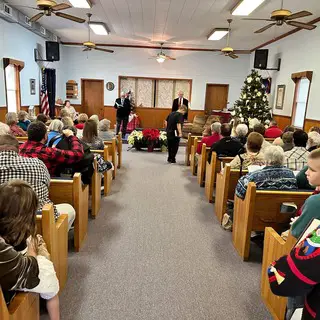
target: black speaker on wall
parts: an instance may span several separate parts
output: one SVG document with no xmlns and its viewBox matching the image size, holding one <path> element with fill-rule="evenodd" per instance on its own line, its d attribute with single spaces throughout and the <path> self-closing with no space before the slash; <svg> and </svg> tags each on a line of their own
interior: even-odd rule
<svg viewBox="0 0 320 320">
<path fill-rule="evenodd" d="M 58 42 L 50 41 L 46 41 L 46 60 L 49 61 L 59 61 L 60 59 L 59 43 Z"/>
<path fill-rule="evenodd" d="M 255 51 L 254 68 L 257 69 L 267 69 L 268 59 L 268 49 L 260 49 Z"/>
</svg>

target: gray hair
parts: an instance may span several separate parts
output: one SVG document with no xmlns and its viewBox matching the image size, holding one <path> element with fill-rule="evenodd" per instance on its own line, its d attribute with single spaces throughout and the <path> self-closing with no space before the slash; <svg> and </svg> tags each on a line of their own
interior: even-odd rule
<svg viewBox="0 0 320 320">
<path fill-rule="evenodd" d="M 96 122 L 97 126 L 99 126 L 99 119 L 98 115 L 94 115 L 96 114 L 93 115 L 88 119 L 93 120 Z"/>
<path fill-rule="evenodd" d="M 111 121 L 107 119 L 102 119 L 99 123 L 99 130 L 102 131 L 108 131 L 110 128 Z"/>
<path fill-rule="evenodd" d="M 19 110 L 18 116 L 18 120 L 21 121 L 25 121 L 28 117 L 28 113 L 26 111 L 22 110 L 20 112 Z"/>
<path fill-rule="evenodd" d="M 5 119 L 8 126 L 9 124 L 9 126 L 14 124 L 17 123 L 17 114 L 14 112 L 8 112 L 5 117 Z"/>
<path fill-rule="evenodd" d="M 7 124 L 0 122 L 0 135 L 10 134 L 10 128 Z"/>
<path fill-rule="evenodd" d="M 212 133 L 215 132 L 220 134 L 221 132 L 221 123 L 219 122 L 213 122 L 211 125 L 211 129 Z"/>
<path fill-rule="evenodd" d="M 248 126 L 245 124 L 238 124 L 235 130 L 237 136 L 240 137 L 245 137 L 247 135 L 248 131 Z"/>
<path fill-rule="evenodd" d="M 267 165 L 272 166 L 279 166 L 283 165 L 285 156 L 284 153 L 283 149 L 279 146 L 272 145 L 268 147 L 267 147 L 264 152 L 264 157 Z"/>
<path fill-rule="evenodd" d="M 316 146 L 320 146 L 320 134 L 318 132 L 314 131 L 310 132 L 309 131 L 308 136 L 307 149 L 309 149 L 311 147 Z"/>
<path fill-rule="evenodd" d="M 67 116 L 65 118 L 64 116 L 61 120 L 63 124 L 63 126 L 67 126 L 72 127 L 74 126 L 73 119 L 72 121 L 71 117 Z"/>
<path fill-rule="evenodd" d="M 64 125 L 63 122 L 58 119 L 54 119 L 50 124 L 48 130 L 49 128 L 49 132 L 50 131 L 62 132 L 62 129 Z"/>
</svg>

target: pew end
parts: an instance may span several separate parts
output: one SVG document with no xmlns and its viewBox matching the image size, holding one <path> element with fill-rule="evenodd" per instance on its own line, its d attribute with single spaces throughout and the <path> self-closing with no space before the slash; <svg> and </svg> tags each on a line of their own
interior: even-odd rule
<svg viewBox="0 0 320 320">
<path fill-rule="evenodd" d="M 113 164 L 114 165 L 113 178 L 114 179 L 116 178 L 116 174 L 118 165 L 117 158 L 117 149 L 116 138 L 114 138 L 110 141 L 104 141 L 104 144 L 109 147 L 109 162 L 110 160 Z"/>
<path fill-rule="evenodd" d="M 206 166 L 207 161 L 210 150 L 210 148 L 205 145 L 207 144 L 203 143 L 202 146 L 201 150 L 201 154 L 199 158 L 198 158 L 197 177 L 197 181 L 201 188 L 205 186 L 205 182 Z"/>
<path fill-rule="evenodd" d="M 192 175 L 196 175 L 197 169 L 195 157 L 196 157 L 196 152 L 198 143 L 198 139 L 197 136 L 194 140 L 193 144 L 191 148 L 190 161 L 190 168 Z"/>
<path fill-rule="evenodd" d="M 120 169 L 122 165 L 122 143 L 123 145 L 122 138 L 122 134 L 120 131 L 117 138 L 118 140 L 118 144 L 116 145 L 117 149 L 118 157 L 118 164 L 117 168 Z"/>
<path fill-rule="evenodd" d="M 270 288 L 267 270 L 269 266 L 272 262 L 289 253 L 294 246 L 297 241 L 290 233 L 286 241 L 281 238 L 281 237 L 273 228 L 267 227 L 265 230 L 264 243 L 263 260 L 262 264 L 261 283 L 261 296 L 265 304 L 269 311 L 272 315 L 274 319 L 279 320 L 285 319 L 285 315 L 287 303 L 287 298 L 274 295 Z"/>
<path fill-rule="evenodd" d="M 89 189 L 91 196 L 91 214 L 94 219 L 98 216 L 101 206 L 101 176 L 98 170 L 98 166 L 97 161 L 98 160 L 94 159 L 94 171 Z M 96 150 L 92 150 L 93 153 L 96 153 Z"/>
</svg>

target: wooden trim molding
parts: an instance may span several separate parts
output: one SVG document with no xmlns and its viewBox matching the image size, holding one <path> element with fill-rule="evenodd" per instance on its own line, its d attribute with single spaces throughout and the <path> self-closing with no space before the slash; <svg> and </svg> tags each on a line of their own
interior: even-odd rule
<svg viewBox="0 0 320 320">
<path fill-rule="evenodd" d="M 17 66 L 20 72 L 24 67 L 25 65 L 26 64 L 22 61 L 21 61 L 9 58 L 3 58 L 3 62 L 4 70 L 8 65 L 12 65 L 10 64 Z"/>
<path fill-rule="evenodd" d="M 312 81 L 313 75 L 313 71 L 304 71 L 302 72 L 294 73 L 291 75 L 291 79 L 296 83 L 299 79 L 303 78 L 307 78 L 311 83 Z"/>
</svg>

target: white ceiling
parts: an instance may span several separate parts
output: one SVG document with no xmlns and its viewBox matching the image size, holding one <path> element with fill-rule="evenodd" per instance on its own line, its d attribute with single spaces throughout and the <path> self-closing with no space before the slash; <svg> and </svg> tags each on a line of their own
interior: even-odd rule
<svg viewBox="0 0 320 320">
<path fill-rule="evenodd" d="M 255 47 L 293 29 L 291 26 L 274 27 L 261 34 L 254 34 L 254 31 L 269 23 L 262 21 L 243 21 L 241 17 L 231 16 L 230 10 L 238 0 L 92 0 L 93 6 L 90 11 L 93 15 L 92 21 L 104 21 L 112 33 L 107 36 L 101 36 L 91 35 L 94 41 L 100 43 L 150 45 L 152 41 L 158 42 L 167 41 L 172 43 L 165 46 L 208 48 L 220 49 L 226 45 L 226 38 L 219 41 L 209 41 L 205 38 L 213 28 L 222 27 L 227 27 L 227 21 L 230 17 L 234 19 L 232 26 L 231 45 L 234 49 L 242 49 L 247 50 Z M 53 16 L 51 17 L 44 17 L 38 22 L 59 36 L 63 41 L 84 42 L 88 36 L 87 24 L 79 24 Z M 305 10 L 312 12 L 314 16 L 306 17 L 298 21 L 307 22 L 320 16 L 320 0 L 284 0 L 284 7 L 294 12 Z M 272 11 L 280 8 L 282 0 L 267 0 L 249 17 L 268 18 Z M 32 6 L 36 6 L 36 0 L 6 0 L 10 4 Z M 64 12 L 84 18 L 88 10 L 71 8 Z M 38 12 L 28 8 L 19 7 L 19 9 L 30 17 Z M 57 1 L 61 4 L 62 0 Z"/>
</svg>

